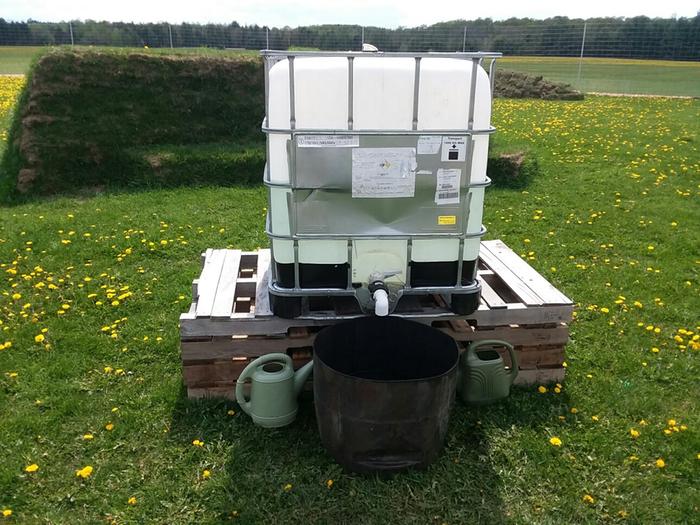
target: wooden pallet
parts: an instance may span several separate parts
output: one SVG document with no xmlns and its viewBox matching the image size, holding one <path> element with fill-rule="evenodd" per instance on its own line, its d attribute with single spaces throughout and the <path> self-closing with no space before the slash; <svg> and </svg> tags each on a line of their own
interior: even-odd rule
<svg viewBox="0 0 700 525">
<path fill-rule="evenodd" d="M 193 302 L 188 312 L 181 315 L 180 321 L 183 374 L 189 397 L 221 396 L 232 398 L 235 381 L 243 369 L 252 359 L 271 352 L 289 353 L 298 368 L 309 361 L 315 334 L 325 326 L 362 315 L 353 303 L 320 298 L 305 302 L 303 316 L 291 320 L 278 318 L 270 311 L 267 286 L 270 261 L 269 249 L 253 252 L 208 249 L 204 255 L 201 277 L 193 282 Z M 446 301 L 440 296 L 409 296 L 402 299 L 395 315 L 434 326 L 452 336 L 463 349 L 469 340 L 502 339 L 514 344 L 519 358 L 520 371 L 516 383 L 521 385 L 560 382 L 564 379 L 564 347 L 568 339 L 568 324 L 572 317 L 573 303 L 502 242 L 497 240 L 481 242 L 478 277 L 482 285 L 481 303 L 477 311 L 466 317 L 451 312 Z"/>
</svg>

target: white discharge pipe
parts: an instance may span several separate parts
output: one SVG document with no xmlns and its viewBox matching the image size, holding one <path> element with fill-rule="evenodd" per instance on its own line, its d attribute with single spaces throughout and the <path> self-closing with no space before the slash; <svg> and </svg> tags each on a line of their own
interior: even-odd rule
<svg viewBox="0 0 700 525">
<path fill-rule="evenodd" d="M 376 290 L 373 294 L 373 298 L 375 302 L 375 315 L 380 316 L 387 316 L 389 312 L 389 306 L 388 295 L 386 290 L 380 288 Z"/>
</svg>

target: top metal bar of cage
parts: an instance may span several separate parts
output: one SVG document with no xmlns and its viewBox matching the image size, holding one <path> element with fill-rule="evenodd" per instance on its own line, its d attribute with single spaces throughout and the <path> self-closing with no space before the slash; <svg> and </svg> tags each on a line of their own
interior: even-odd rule
<svg viewBox="0 0 700 525">
<path fill-rule="evenodd" d="M 352 51 L 297 51 L 271 50 L 265 49 L 260 52 L 262 56 L 267 57 L 384 57 L 437 58 L 479 59 L 490 58 L 496 59 L 502 57 L 502 53 L 496 52 L 389 52 L 384 52 L 380 51 L 374 52 Z"/>
</svg>

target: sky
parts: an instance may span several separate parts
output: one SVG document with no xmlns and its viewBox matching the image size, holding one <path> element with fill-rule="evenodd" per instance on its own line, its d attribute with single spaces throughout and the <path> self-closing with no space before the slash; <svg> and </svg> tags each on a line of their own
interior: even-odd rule
<svg viewBox="0 0 700 525">
<path fill-rule="evenodd" d="M 32 19 L 41 21 L 94 20 L 137 22 L 158 22 L 227 23 L 235 21 L 241 24 L 254 24 L 281 27 L 331 23 L 380 26 L 393 28 L 399 26 L 410 27 L 457 19 L 490 18 L 500 20 L 513 17 L 546 18 L 554 16 L 567 16 L 571 18 L 587 18 L 607 16 L 628 17 L 643 15 L 651 17 L 694 17 L 700 10 L 700 2 L 696 0 L 641 1 L 637 0 L 594 0 L 567 2 L 560 0 L 544 0 L 533 2 L 522 0 L 493 0 L 485 2 L 473 2 L 462 0 L 201 0 L 194 1 L 134 0 L 0 0 L 0 17 L 10 20 Z"/>
</svg>

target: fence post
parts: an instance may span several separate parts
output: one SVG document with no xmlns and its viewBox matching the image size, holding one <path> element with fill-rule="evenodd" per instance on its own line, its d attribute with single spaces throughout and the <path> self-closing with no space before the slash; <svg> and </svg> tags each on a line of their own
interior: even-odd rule
<svg viewBox="0 0 700 525">
<path fill-rule="evenodd" d="M 266 27 L 266 49 L 270 50 L 269 43 L 269 28 Z"/>
<path fill-rule="evenodd" d="M 463 39 L 462 52 L 465 52 L 466 48 L 466 41 L 467 31 L 467 27 L 465 24 L 463 34 Z"/>
<path fill-rule="evenodd" d="M 69 29 L 71 44 L 71 46 L 74 46 L 74 38 L 72 25 L 72 21 L 69 21 Z"/>
<path fill-rule="evenodd" d="M 586 32 L 587 26 L 587 21 L 584 21 L 583 33 L 582 38 L 580 54 L 579 62 L 578 67 L 577 82 L 577 86 L 580 90 L 580 83 L 582 63 L 584 53 L 585 45 Z"/>
<path fill-rule="evenodd" d="M 172 31 L 170 23 L 168 23 L 169 37 L 170 48 L 173 49 L 173 42 Z"/>
</svg>

